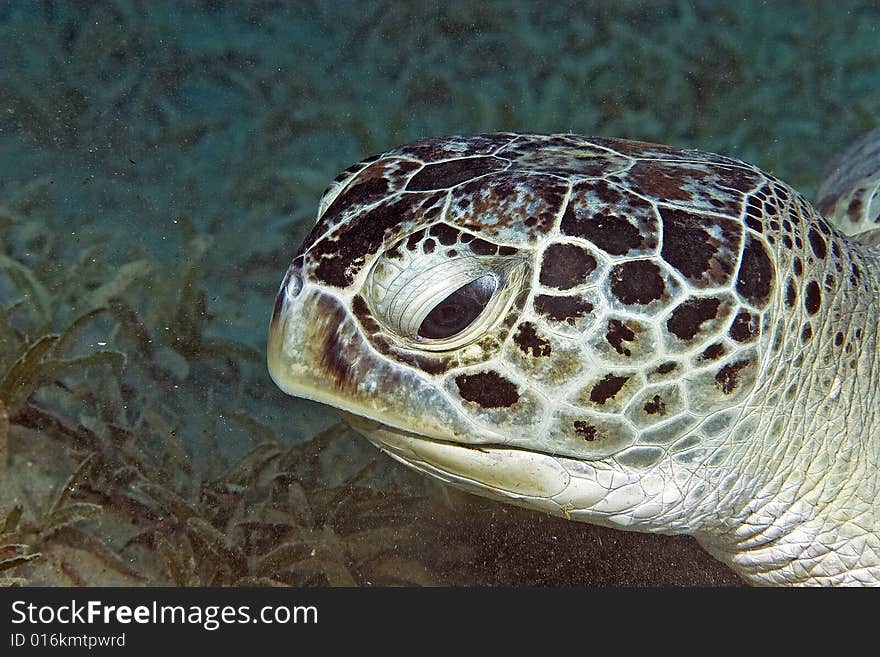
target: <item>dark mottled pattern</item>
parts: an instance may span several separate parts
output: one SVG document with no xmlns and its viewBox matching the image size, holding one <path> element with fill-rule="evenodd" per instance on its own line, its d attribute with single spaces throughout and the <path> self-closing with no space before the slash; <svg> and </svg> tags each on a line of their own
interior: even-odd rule
<svg viewBox="0 0 880 657">
<path fill-rule="evenodd" d="M 427 165 L 410 179 L 406 187 L 408 191 L 424 191 L 445 189 L 474 178 L 503 169 L 509 165 L 507 161 L 493 157 L 475 157 L 458 159 Z"/>
<path fill-rule="evenodd" d="M 485 236 L 511 242 L 532 244 L 549 231 L 563 202 L 568 187 L 562 182 L 542 176 L 510 172 L 504 172 L 489 175 L 474 181 L 460 185 L 451 192 L 452 196 L 449 212 L 449 221 L 462 227 L 480 231 Z"/>
<path fill-rule="evenodd" d="M 677 363 L 671 361 L 662 364 L 656 368 L 656 372 L 660 374 L 667 374 L 675 370 L 677 366 Z"/>
<path fill-rule="evenodd" d="M 351 179 L 326 209 L 318 222 L 304 241 L 304 245 L 309 245 L 316 239 L 338 224 L 350 212 L 355 212 L 366 205 L 380 201 L 391 193 L 403 189 L 410 175 L 421 166 L 417 161 L 406 159 L 384 157 L 372 163 Z"/>
<path fill-rule="evenodd" d="M 743 193 L 750 191 L 759 185 L 761 179 L 753 170 L 738 166 L 721 166 L 712 162 L 702 161 L 683 163 L 664 161 L 638 161 L 627 174 L 626 184 L 634 191 L 657 200 L 688 205 L 701 210 L 709 210 L 735 216 L 741 213 L 743 205 Z"/>
<path fill-rule="evenodd" d="M 662 200 L 691 201 L 693 197 L 692 193 L 685 188 L 692 186 L 706 177 L 707 172 L 693 166 L 683 166 L 663 161 L 642 161 L 635 164 L 627 174 L 627 182 L 640 192 Z"/>
<path fill-rule="evenodd" d="M 498 246 L 479 237 L 468 242 L 468 245 L 474 254 L 482 256 L 494 255 L 498 253 Z"/>
<path fill-rule="evenodd" d="M 590 395 L 590 400 L 595 403 L 602 405 L 609 399 L 613 398 L 622 388 L 630 378 L 629 376 L 616 376 L 612 374 L 608 374 L 603 379 L 593 386 Z"/>
<path fill-rule="evenodd" d="M 774 274 L 774 266 L 763 244 L 757 239 L 750 235 L 747 238 L 737 278 L 736 289 L 742 296 L 755 306 L 761 307 L 766 306 L 773 288 Z"/>
<path fill-rule="evenodd" d="M 794 307 L 797 299 L 797 292 L 795 282 L 790 277 L 787 282 L 785 296 L 785 301 L 786 305 L 790 308 Z"/>
<path fill-rule="evenodd" d="M 737 386 L 739 382 L 739 375 L 741 370 L 750 364 L 750 360 L 746 359 L 737 361 L 726 365 L 719 370 L 715 377 L 715 381 L 724 394 L 730 394 Z"/>
<path fill-rule="evenodd" d="M 530 322 L 524 322 L 519 325 L 513 339 L 514 342 L 524 354 L 539 357 L 549 356 L 551 353 L 551 345 L 550 341 L 540 336 L 536 325 Z"/>
<path fill-rule="evenodd" d="M 628 357 L 631 356 L 631 351 L 622 343 L 634 341 L 636 336 L 634 331 L 621 321 L 616 319 L 611 319 L 608 323 L 605 337 L 609 344 L 620 354 Z"/>
<path fill-rule="evenodd" d="M 381 329 L 378 323 L 373 316 L 369 309 L 368 305 L 362 296 L 359 294 L 352 299 L 352 309 L 356 317 L 366 332 L 370 334 L 379 332 Z"/>
<path fill-rule="evenodd" d="M 513 160 L 513 168 L 544 173 L 564 177 L 599 177 L 624 168 L 628 164 L 628 160 L 586 143 L 577 136 L 556 135 L 542 138 L 524 137 L 501 151 L 499 155 Z"/>
<path fill-rule="evenodd" d="M 684 149 L 662 144 L 647 142 L 604 137 L 596 137 L 592 136 L 588 138 L 591 143 L 603 146 L 623 155 L 635 158 L 661 159 L 671 161 L 688 162 L 692 161 L 730 166 L 747 167 L 746 163 L 726 156 L 690 149 Z"/>
<path fill-rule="evenodd" d="M 356 372 L 350 365 L 357 360 L 361 346 L 346 339 L 338 328 L 347 320 L 348 314 L 341 306 L 325 297 L 321 297 L 318 302 L 322 312 L 321 317 L 326 328 L 319 335 L 319 339 L 323 341 L 318 350 L 320 354 L 320 366 L 323 372 L 331 379 L 338 390 L 345 392 L 352 392 L 357 387 Z"/>
<path fill-rule="evenodd" d="M 563 290 L 573 288 L 586 282 L 589 275 L 596 269 L 597 263 L 596 259 L 585 249 L 576 245 L 560 243 L 556 243 L 548 246 L 543 255 L 539 280 L 542 285 Z"/>
<path fill-rule="evenodd" d="M 748 342 L 754 339 L 760 334 L 759 321 L 759 317 L 753 317 L 748 311 L 742 311 L 737 314 L 732 323 L 729 330 L 729 334 L 731 338 L 741 343 Z"/>
<path fill-rule="evenodd" d="M 682 340 L 691 340 L 698 334 L 703 323 L 717 317 L 721 302 L 719 298 L 709 297 L 711 298 L 692 298 L 685 301 L 676 308 L 667 321 L 667 329 Z"/>
<path fill-rule="evenodd" d="M 368 257 L 379 253 L 384 242 L 400 232 L 405 223 L 416 221 L 431 207 L 441 203 L 443 196 L 438 193 L 408 194 L 364 212 L 353 217 L 331 234 L 319 240 L 309 252 L 309 256 L 316 265 L 312 273 L 318 281 L 338 287 L 345 287 L 351 284 Z"/>
<path fill-rule="evenodd" d="M 560 228 L 563 234 L 587 239 L 606 252 L 613 255 L 624 255 L 633 250 L 645 251 L 656 247 L 658 221 L 656 212 L 651 204 L 629 193 L 614 187 L 603 181 L 585 181 L 574 186 L 571 197 L 563 215 Z"/>
<path fill-rule="evenodd" d="M 577 318 L 587 315 L 593 310 L 593 305 L 580 296 L 564 296 L 536 295 L 534 305 L 536 311 L 554 321 L 565 322 L 573 326 Z"/>
<path fill-rule="evenodd" d="M 646 260 L 637 260 L 623 263 L 615 266 L 610 273 L 610 287 L 612 294 L 624 304 L 629 305 L 636 304 L 645 305 L 662 298 L 665 291 L 665 284 L 661 275 L 661 270 L 654 262 Z"/>
<path fill-rule="evenodd" d="M 440 222 L 433 225 L 429 228 L 428 233 L 430 235 L 437 238 L 441 245 L 448 246 L 454 244 L 458 241 L 460 232 L 455 228 L 445 223 Z"/>
<path fill-rule="evenodd" d="M 390 155 L 399 155 L 417 158 L 427 163 L 458 157 L 467 157 L 492 154 L 502 147 L 514 140 L 518 136 L 512 133 L 490 133 L 456 137 L 436 137 L 410 143 L 399 147 L 389 152 Z"/>
<path fill-rule="evenodd" d="M 761 203 L 754 195 L 750 195 L 747 197 L 745 210 L 746 212 L 745 221 L 746 225 L 759 233 L 763 233 L 763 208 Z"/>
<path fill-rule="evenodd" d="M 583 420 L 576 420 L 573 424 L 576 435 L 587 441 L 591 442 L 597 439 L 598 436 L 596 427 Z"/>
<path fill-rule="evenodd" d="M 707 361 L 712 360 L 716 360 L 726 354 L 726 351 L 724 345 L 720 343 L 714 343 L 705 349 L 700 355 L 700 360 Z"/>
<path fill-rule="evenodd" d="M 811 280 L 806 287 L 804 299 L 804 307 L 809 315 L 815 315 L 819 310 L 821 306 L 821 292 L 817 282 Z"/>
<path fill-rule="evenodd" d="M 814 227 L 810 227 L 808 234 L 808 238 L 813 252 L 817 258 L 824 259 L 827 255 L 827 245 L 825 240 Z"/>
<path fill-rule="evenodd" d="M 339 180 L 344 187 L 306 242 L 306 276 L 326 285 L 348 288 L 376 254 L 407 260 L 405 251 L 448 254 L 452 246 L 460 256 L 489 256 L 540 253 L 545 237 L 558 219 L 560 232 L 581 244 L 556 242 L 544 248 L 537 275 L 544 292 L 572 290 L 608 267 L 608 289 L 621 304 L 651 307 L 629 311 L 668 313 L 670 307 L 654 303 L 678 294 L 680 275 L 696 288 L 733 285 L 748 305 L 765 308 L 774 289 L 775 271 L 765 243 L 779 231 L 779 247 L 806 248 L 821 259 L 834 246 L 823 227 L 802 231 L 803 219 L 779 215 L 798 199 L 772 180 L 759 190 L 763 177 L 728 158 L 651 144 L 561 135 L 548 138 L 504 134 L 427 140 L 398 148 L 368 164 L 355 165 Z M 352 311 L 371 343 L 384 355 L 426 372 L 439 373 L 485 361 L 506 343 L 527 358 L 542 359 L 552 354 L 551 327 L 542 336 L 539 322 L 517 322 L 521 308 L 532 293 L 535 312 L 551 322 L 575 326 L 595 309 L 588 297 L 571 292 L 555 295 L 526 290 L 518 297 L 520 306 L 506 314 L 503 330 L 493 331 L 472 361 L 460 354 L 423 354 L 405 347 L 371 315 L 364 299 L 355 294 Z M 728 327 L 731 300 L 693 296 L 672 310 L 665 327 L 680 340 L 694 340 L 709 323 L 741 344 L 756 340 L 760 333 L 760 317 L 740 308 Z M 518 385 L 492 370 L 454 377 L 462 398 L 485 408 L 506 408 L 518 403 Z M 724 364 L 727 347 L 714 336 L 685 362 L 718 361 L 715 381 L 725 395 L 736 389 L 748 360 Z M 632 322 L 606 318 L 604 355 L 632 357 L 639 329 Z M 591 388 L 590 401 L 603 405 L 618 394 L 630 377 L 610 373 Z M 659 395 L 641 401 L 647 414 L 663 415 L 668 401 Z M 802 294 L 808 312 L 822 304 L 818 282 Z M 589 441 L 598 438 L 597 428 L 581 420 L 575 423 L 575 432 Z M 647 365 L 662 376 L 679 370 L 676 361 Z M 342 360 L 326 364 L 343 378 Z M 652 260 L 662 240 L 662 257 L 669 265 Z M 813 326 L 801 326 L 801 340 L 809 339 Z M 744 210 L 743 222 L 718 215 L 736 216 Z M 344 344 L 326 345 L 338 353 Z M 803 263 L 794 260 L 796 276 Z M 656 206 L 640 196 L 660 201 Z"/>
<path fill-rule="evenodd" d="M 519 399 L 519 391 L 515 384 L 492 370 L 474 374 L 465 374 L 455 377 L 455 381 L 462 398 L 475 403 L 484 408 L 499 408 L 513 406 Z"/>
<path fill-rule="evenodd" d="M 742 230 L 740 225 L 731 220 L 709 217 L 677 209 L 662 208 L 663 240 L 662 257 L 684 275 L 691 282 L 699 286 L 712 285 L 722 285 L 728 282 L 735 266 L 735 260 Z M 710 231 L 714 227 L 721 228 L 721 240 L 717 239 Z"/>
<path fill-rule="evenodd" d="M 658 395 L 654 395 L 652 399 L 647 402 L 644 406 L 644 411 L 648 414 L 655 414 L 664 415 L 665 413 L 666 405 L 663 399 Z"/>
<path fill-rule="evenodd" d="M 812 327 L 810 323 L 804 323 L 801 334 L 801 341 L 805 344 L 811 340 L 813 334 Z"/>
<path fill-rule="evenodd" d="M 412 233 L 407 237 L 406 242 L 407 248 L 411 251 L 415 251 L 419 244 L 425 236 L 425 229 L 421 229 Z"/>
</svg>

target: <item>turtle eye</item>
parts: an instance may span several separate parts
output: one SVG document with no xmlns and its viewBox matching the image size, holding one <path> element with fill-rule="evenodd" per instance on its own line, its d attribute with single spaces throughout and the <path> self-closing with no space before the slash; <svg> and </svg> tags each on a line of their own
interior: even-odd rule
<svg viewBox="0 0 880 657">
<path fill-rule="evenodd" d="M 423 338 L 436 340 L 449 338 L 463 331 L 474 322 L 485 309 L 497 289 L 498 283 L 495 277 L 490 275 L 484 275 L 462 286 L 447 296 L 430 311 L 419 326 L 418 335 Z"/>
</svg>

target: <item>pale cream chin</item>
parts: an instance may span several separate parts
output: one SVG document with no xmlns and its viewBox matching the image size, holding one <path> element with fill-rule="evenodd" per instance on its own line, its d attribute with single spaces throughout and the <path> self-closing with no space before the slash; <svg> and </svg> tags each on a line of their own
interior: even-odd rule
<svg viewBox="0 0 880 657">
<path fill-rule="evenodd" d="M 461 480 L 473 482 L 477 486 L 509 495 L 550 498 L 566 489 L 571 477 L 556 459 L 543 454 L 514 449 L 479 446 L 469 446 L 427 439 L 386 426 L 362 417 L 342 412 L 345 421 L 374 444 L 390 454 L 417 467 L 434 470 Z"/>
<path fill-rule="evenodd" d="M 432 440 L 387 426 L 359 416 L 340 412 L 346 422 L 384 452 L 409 467 L 471 493 L 567 518 L 621 528 L 630 528 L 639 521 L 637 508 L 651 501 L 648 489 L 618 470 L 612 475 L 612 466 L 601 462 L 584 462 L 521 449 L 490 446 L 468 445 Z"/>
</svg>

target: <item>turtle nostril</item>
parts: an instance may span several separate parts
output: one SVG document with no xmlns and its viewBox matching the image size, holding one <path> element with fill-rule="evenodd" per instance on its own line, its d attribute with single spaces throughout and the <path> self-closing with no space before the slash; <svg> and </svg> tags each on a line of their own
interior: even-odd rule
<svg viewBox="0 0 880 657">
<path fill-rule="evenodd" d="M 289 268 L 281 285 L 281 290 L 286 292 L 288 298 L 296 298 L 301 292 L 303 285 L 302 269 L 303 263 L 303 258 L 299 257 L 294 260 Z"/>
<path fill-rule="evenodd" d="M 273 321 L 279 316 L 288 300 L 298 297 L 303 287 L 301 262 L 294 261 L 287 271 L 277 294 L 273 311 Z"/>
</svg>

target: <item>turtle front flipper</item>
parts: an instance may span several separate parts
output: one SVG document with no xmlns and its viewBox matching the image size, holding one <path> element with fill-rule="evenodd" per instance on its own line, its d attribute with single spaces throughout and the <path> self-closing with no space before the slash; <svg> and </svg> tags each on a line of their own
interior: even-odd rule
<svg viewBox="0 0 880 657">
<path fill-rule="evenodd" d="M 817 193 L 816 206 L 824 217 L 843 233 L 867 244 L 880 244 L 880 168 L 880 128 L 865 135 L 832 160 Z"/>
</svg>

